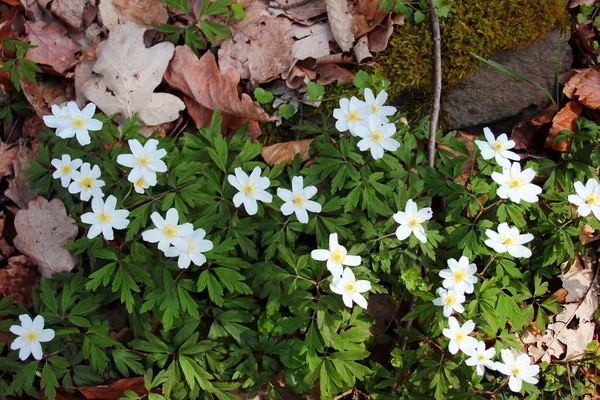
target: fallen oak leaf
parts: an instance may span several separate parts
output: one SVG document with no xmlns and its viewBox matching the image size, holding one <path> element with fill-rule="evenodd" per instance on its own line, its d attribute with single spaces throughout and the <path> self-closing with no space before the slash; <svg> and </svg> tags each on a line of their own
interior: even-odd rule
<svg viewBox="0 0 600 400">
<path fill-rule="evenodd" d="M 17 211 L 14 224 L 17 235 L 14 239 L 14 245 L 22 253 L 28 256 L 37 263 L 40 274 L 44 277 L 51 277 L 54 272 L 70 272 L 77 264 L 77 258 L 61 246 L 72 241 L 76 238 L 78 231 L 72 220 L 67 214 L 63 202 L 59 199 L 47 200 L 40 195 L 28 203 L 28 209 Z"/>
<path fill-rule="evenodd" d="M 151 28 L 159 24 L 167 22 L 169 15 L 165 3 L 160 0 L 102 0 L 98 6 L 100 16 L 104 25 L 110 30 L 117 26 L 119 23 L 123 23 L 133 22 L 140 26 Z"/>
<path fill-rule="evenodd" d="M 307 139 L 305 140 L 285 142 L 263 147 L 261 154 L 266 163 L 270 166 L 273 166 L 281 162 L 286 162 L 287 165 L 291 165 L 296 155 L 299 154 L 302 161 L 306 161 L 310 159 L 309 151 L 311 143 L 313 139 Z"/>
<path fill-rule="evenodd" d="M 92 71 L 103 76 L 87 81 L 83 86 L 83 94 L 107 115 L 120 114 L 123 121 L 138 112 L 140 122 L 148 126 L 156 126 L 162 123 L 173 121 L 179 117 L 179 112 L 185 108 L 184 102 L 176 96 L 166 93 L 155 93 L 154 89 L 161 83 L 163 75 L 168 66 L 169 60 L 173 57 L 174 45 L 168 42 L 159 43 L 149 48 L 145 48 L 143 36 L 146 29 L 139 27 L 133 23 L 119 25 L 112 30 L 107 40 L 99 44 L 97 51 L 98 58 Z"/>
<path fill-rule="evenodd" d="M 582 70 L 577 70 L 575 75 L 568 81 L 563 90 L 563 93 L 573 100 L 577 100 L 585 106 L 594 109 L 600 109 L 600 65 L 598 65 L 593 67 Z"/>
<path fill-rule="evenodd" d="M 79 44 L 70 38 L 66 37 L 67 30 L 56 23 L 45 24 L 43 21 L 34 22 L 26 21 L 25 25 L 29 38 L 30 43 L 38 47 L 27 50 L 26 58 L 36 63 L 49 65 L 61 75 L 78 61 L 74 53 L 78 52 L 82 48 Z"/>
<path fill-rule="evenodd" d="M 216 63 L 215 56 L 210 52 L 206 52 L 199 60 L 188 46 L 178 46 L 175 50 L 175 54 L 165 74 L 165 80 L 173 87 L 185 94 L 188 98 L 209 111 L 220 110 L 225 120 L 228 115 L 241 118 L 237 121 L 238 126 L 247 120 L 254 121 L 266 121 L 273 120 L 262 108 L 257 102 L 253 102 L 249 94 L 241 93 L 241 99 L 238 93 L 239 73 L 235 70 L 220 71 Z M 210 119 L 195 120 L 198 128 L 209 125 Z M 224 122 L 223 126 L 236 128 Z"/>
<path fill-rule="evenodd" d="M 144 377 L 136 377 L 134 378 L 127 378 L 118 380 L 109 386 L 86 386 L 78 387 L 77 389 L 87 400 L 113 400 L 118 399 L 124 396 L 125 391 L 132 391 L 141 396 L 149 394 L 144 385 Z"/>
<path fill-rule="evenodd" d="M 30 261 L 28 257 L 24 255 L 20 255 L 9 258 L 7 267 L 0 269 L 0 293 L 4 296 L 14 295 L 12 301 L 13 304 L 20 303 L 26 308 L 30 308 L 33 304 L 32 290 L 39 282 L 40 275 L 34 265 Z"/>
<path fill-rule="evenodd" d="M 24 172 L 33 158 L 33 153 L 31 149 L 24 145 L 20 145 L 16 158 L 13 160 L 14 176 L 9 182 L 8 188 L 5 192 L 5 195 L 12 200 L 22 209 L 27 207 L 29 201 L 33 199 L 38 195 L 39 191 L 38 189 L 29 187 L 29 182 Z"/>
<path fill-rule="evenodd" d="M 552 121 L 552 126 L 549 131 L 545 144 L 545 148 L 550 148 L 557 151 L 565 152 L 569 152 L 571 146 L 572 138 L 559 142 L 555 142 L 554 139 L 564 130 L 575 131 L 576 123 L 576 119 L 582 115 L 583 111 L 583 105 L 575 100 L 566 104 L 554 117 Z"/>
</svg>

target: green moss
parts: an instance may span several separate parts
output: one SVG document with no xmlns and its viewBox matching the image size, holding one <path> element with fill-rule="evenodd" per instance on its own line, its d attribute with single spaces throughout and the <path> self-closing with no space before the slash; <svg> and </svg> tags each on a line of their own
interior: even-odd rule
<svg viewBox="0 0 600 400">
<path fill-rule="evenodd" d="M 544 37 L 550 29 L 557 26 L 563 28 L 569 25 L 569 17 L 566 10 L 568 0 L 454 0 L 450 16 L 440 20 L 442 39 L 442 62 L 444 87 L 452 86 L 460 80 L 476 71 L 480 63 L 468 53 L 472 52 L 485 57 L 506 49 L 520 49 Z M 432 37 L 430 21 L 427 19 L 420 23 L 409 22 L 402 26 L 396 27 L 387 48 L 377 59 L 378 64 L 375 68 L 375 72 L 388 78 L 392 83 L 389 92 L 394 96 L 406 90 L 430 91 L 433 73 Z"/>
</svg>

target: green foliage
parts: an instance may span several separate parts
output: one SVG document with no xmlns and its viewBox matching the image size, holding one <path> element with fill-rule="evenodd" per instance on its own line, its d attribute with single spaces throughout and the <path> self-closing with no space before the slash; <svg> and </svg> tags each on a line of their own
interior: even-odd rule
<svg viewBox="0 0 600 400">
<path fill-rule="evenodd" d="M 520 49 L 544 37 L 549 30 L 556 26 L 567 27 L 569 23 L 565 0 L 538 0 L 528 1 L 516 0 L 484 2 L 477 0 L 454 0 L 447 18 L 440 19 L 442 38 L 442 62 L 444 87 L 452 86 L 461 79 L 473 73 L 481 64 L 468 53 L 475 53 L 485 58 L 494 53 L 507 49 Z M 392 83 L 389 95 L 394 96 L 406 90 L 419 91 L 430 91 L 433 73 L 432 37 L 430 20 L 423 15 L 423 22 L 418 23 L 408 18 L 405 24 L 395 30 L 385 51 L 378 56 L 375 71 L 380 75 L 386 76 Z M 428 8 L 421 7 L 422 12 L 428 15 Z M 446 7 L 437 2 L 439 10 Z M 418 3 L 399 1 L 398 5 L 408 3 Z M 396 12 L 410 12 L 410 8 Z"/>
<path fill-rule="evenodd" d="M 11 82 L 17 91 L 21 91 L 21 81 L 25 80 L 35 85 L 38 85 L 34 75 L 42 70 L 32 61 L 26 58 L 25 55 L 28 49 L 38 47 L 19 40 L 18 39 L 6 38 L 3 43 L 1 52 L 2 66 L 0 67 L 0 71 L 9 72 Z"/>
<path fill-rule="evenodd" d="M 425 119 L 411 129 L 394 116 L 400 148 L 378 160 L 358 150 L 356 137 L 338 132 L 328 124 L 308 123 L 298 128 L 321 133 L 311 142 L 312 165 L 304 167 L 298 157 L 289 165 L 266 166 L 259 157 L 262 147 L 245 136 L 246 126 L 227 139 L 220 134 L 221 116 L 216 111 L 210 127 L 176 137 L 161 138 L 159 147 L 167 150 L 168 173 L 158 174 L 158 184 L 142 195 L 132 191 L 124 170 L 113 161 L 127 151 L 124 141 L 135 138 L 144 142 L 135 118 L 129 119 L 121 132 L 104 116 L 105 129 L 92 133 L 92 143 L 83 150 L 74 142 L 45 133 L 37 159 L 28 170 L 29 180 L 47 197 L 61 198 L 74 221 L 84 229 L 80 216 L 90 205 L 78 201 L 51 178 L 50 160 L 64 154 L 101 166 L 105 193 L 114 194 L 129 212 L 130 225 L 111 242 L 83 237 L 65 246 L 80 258 L 78 269 L 43 280 L 34 297 L 33 313 L 43 315 L 48 328 L 56 330 L 56 339 L 43 345 L 45 357 L 39 361 L 17 362 L 18 353 L 0 346 L 1 387 L 9 396 L 34 395 L 40 389 L 51 399 L 58 388 L 100 384 L 109 380 L 143 375 L 150 399 L 236 399 L 240 392 L 251 397 L 266 392 L 273 398 L 284 398 L 319 387 L 321 398 L 330 399 L 356 386 L 374 398 L 474 398 L 483 392 L 495 392 L 498 397 L 511 398 L 501 379 L 491 374 L 479 378 L 465 363 L 465 354 L 450 355 L 442 330 L 448 326 L 440 308 L 433 305 L 433 289 L 441 285 L 440 270 L 446 268 L 446 260 L 464 255 L 478 266 L 479 279 L 459 318 L 475 320 L 477 332 L 496 348 L 521 346 L 516 335 L 534 323 L 540 331 L 561 308 L 550 294 L 550 279 L 559 273 L 559 265 L 587 251 L 578 241 L 579 228 L 585 223 L 600 228 L 594 217 L 577 218 L 566 200 L 576 181 L 595 176 L 595 168 L 600 162 L 600 127 L 587 119 L 579 118 L 576 132 L 562 132 L 561 139 L 572 138 L 572 152 L 561 155 L 561 160 L 535 159 L 527 163 L 546 179 L 540 204 L 500 202 L 490 174 L 500 168 L 479 158 L 464 184 L 456 183 L 470 154 L 467 146 L 452 133 L 441 138 L 435 169 L 426 166 L 425 146 L 429 124 Z M 330 287 L 331 279 L 325 264 L 310 258 L 311 249 L 326 248 L 333 231 L 350 253 L 362 256 L 362 265 L 352 268 L 357 278 L 371 281 L 370 302 L 375 294 L 390 293 L 396 302 L 414 306 L 401 318 L 413 324 L 405 327 L 400 320 L 374 335 L 375 319 L 359 307 L 348 309 Z M 261 203 L 254 217 L 231 203 L 236 190 L 226 179 L 238 166 L 247 172 L 258 166 L 271 181 L 270 192 L 289 187 L 292 176 L 303 175 L 305 185 L 317 185 L 322 212 L 311 215 L 307 225 L 280 213 L 282 201 L 275 195 L 272 203 Z M 142 232 L 152 227 L 149 216 L 173 207 L 179 211 L 180 219 L 206 231 L 214 246 L 203 265 L 180 270 L 176 261 L 142 240 Z M 507 254 L 497 255 L 484 244 L 486 229 L 495 229 L 500 222 L 508 222 L 536 236 L 530 247 L 536 249 L 530 259 L 516 259 Z M 425 225 L 428 241 L 424 244 L 412 236 L 401 242 L 394 235 L 397 225 L 391 216 L 413 198 L 422 208 L 436 198 L 445 199 Z M 571 393 L 563 378 L 572 366 L 551 365 L 539 387 L 525 386 L 525 393 L 532 398 L 557 398 Z M 22 311 L 5 299 L 0 300 L 1 327 L 8 327 Z M 127 326 L 130 336 L 126 342 L 116 341 L 109 332 Z M 371 359 L 371 353 L 389 354 L 389 360 Z M 590 348 L 589 363 L 595 363 L 597 348 Z M 372 79 L 361 74 L 356 89 Z M 121 322 L 106 318 L 107 314 L 123 316 Z M 586 386 L 572 388 L 583 393 Z M 132 391 L 125 398 L 136 398 Z"/>
</svg>

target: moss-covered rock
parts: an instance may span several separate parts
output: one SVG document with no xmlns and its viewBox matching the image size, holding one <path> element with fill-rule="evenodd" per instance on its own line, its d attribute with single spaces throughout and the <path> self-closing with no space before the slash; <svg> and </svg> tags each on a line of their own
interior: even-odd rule
<svg viewBox="0 0 600 400">
<path fill-rule="evenodd" d="M 544 37 L 551 28 L 568 26 L 569 18 L 566 9 L 568 0 L 454 0 L 450 17 L 441 19 L 443 80 L 445 87 L 454 85 L 461 79 L 473 73 L 481 64 L 468 53 L 472 52 L 485 57 L 506 49 L 520 49 Z M 432 36 L 431 22 L 427 19 L 420 23 L 409 22 L 402 26 L 397 26 L 390 40 L 387 48 L 377 59 L 376 73 L 387 77 L 392 83 L 389 92 L 393 96 L 407 90 L 414 91 L 427 91 L 431 88 L 433 71 Z"/>
</svg>

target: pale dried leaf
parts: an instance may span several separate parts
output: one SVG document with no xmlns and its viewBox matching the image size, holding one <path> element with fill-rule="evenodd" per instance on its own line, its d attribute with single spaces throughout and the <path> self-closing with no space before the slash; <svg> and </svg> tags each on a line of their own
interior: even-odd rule
<svg viewBox="0 0 600 400">
<path fill-rule="evenodd" d="M 154 126 L 177 119 L 180 111 L 185 108 L 184 103 L 176 96 L 166 93 L 154 93 L 155 88 L 161 83 L 163 75 L 173 54 L 174 46 L 168 42 L 163 42 L 149 48 L 145 47 L 143 39 L 145 28 L 139 27 L 133 23 L 119 25 L 112 30 L 108 39 L 100 44 L 97 51 L 98 59 L 92 71 L 103 76 L 87 81 L 83 86 L 83 92 L 88 99 L 92 101 L 107 115 L 120 114 L 123 119 L 133 116 L 134 113 L 138 113 L 140 122 L 148 126 Z"/>
<path fill-rule="evenodd" d="M 290 30 L 289 35 L 297 39 L 292 46 L 292 58 L 296 60 L 303 60 L 310 57 L 316 59 L 321 57 L 328 56 L 331 52 L 331 47 L 330 42 L 334 41 L 334 37 L 328 24 L 324 22 L 320 22 L 310 26 L 302 26 L 296 25 Z"/>
<path fill-rule="evenodd" d="M 72 39 L 65 36 L 67 31 L 61 26 L 55 23 L 47 24 L 41 21 L 35 22 L 26 21 L 25 26 L 29 37 L 30 43 L 38 47 L 27 51 L 26 57 L 35 62 L 41 64 L 49 65 L 59 73 L 63 73 L 74 65 L 77 60 L 74 53 L 81 50 L 81 46 Z"/>
<path fill-rule="evenodd" d="M 360 65 L 374 65 L 375 61 L 373 55 L 370 53 L 369 48 L 368 37 L 365 35 L 358 39 L 355 45 L 353 50 L 357 61 Z"/>
<path fill-rule="evenodd" d="M 165 75 L 165 80 L 173 87 L 179 90 L 192 100 L 212 113 L 215 109 L 220 109 L 225 119 L 227 115 L 241 118 L 242 122 L 247 120 L 262 121 L 270 120 L 269 115 L 262 109 L 258 103 L 252 101 L 251 97 L 244 93 L 238 94 L 239 73 L 232 69 L 222 72 L 218 68 L 214 55 L 210 52 L 206 52 L 199 60 L 188 46 L 178 46 L 175 51 L 175 55 Z M 197 127 L 206 126 L 206 120 L 201 120 L 201 124 Z"/>
<path fill-rule="evenodd" d="M 77 265 L 77 258 L 61 246 L 74 240 L 78 234 L 78 229 L 66 212 L 65 206 L 60 199 L 54 199 L 48 202 L 44 197 L 39 196 L 28 203 L 28 209 L 19 211 L 15 217 L 15 228 L 17 235 L 14 239 L 15 246 L 20 252 L 29 256 L 37 263 L 40 274 L 45 277 L 49 277 L 55 272 L 70 272 Z"/>
<path fill-rule="evenodd" d="M 31 149 L 26 146 L 20 146 L 16 157 L 13 161 L 14 177 L 9 183 L 8 189 L 5 191 L 5 195 L 12 200 L 22 209 L 27 207 L 29 202 L 37 196 L 40 190 L 29 188 L 29 182 L 23 170 L 27 168 L 33 157 Z"/>
<path fill-rule="evenodd" d="M 50 9 L 56 16 L 71 26 L 76 29 L 81 29 L 84 25 L 86 10 L 93 6 L 85 0 L 53 0 L 51 4 Z"/>
<path fill-rule="evenodd" d="M 351 50 L 355 40 L 354 21 L 349 5 L 347 0 L 326 0 L 328 20 L 334 38 L 337 43 L 344 53 Z"/>
<path fill-rule="evenodd" d="M 368 36 L 369 50 L 374 53 L 378 53 L 383 51 L 387 46 L 389 39 L 393 33 L 394 27 L 393 28 L 394 23 L 391 13 L 383 22 L 370 32 L 369 31 Z"/>
<path fill-rule="evenodd" d="M 569 3 L 569 8 L 573 8 L 583 4 L 584 5 L 588 6 L 592 6 L 595 2 L 595 0 L 570 0 Z"/>
<path fill-rule="evenodd" d="M 571 140 L 567 140 L 559 142 L 554 142 L 554 138 L 558 136 L 562 130 L 575 131 L 576 126 L 575 122 L 577 118 L 581 116 L 583 112 L 583 105 L 575 100 L 566 104 L 554 117 L 552 121 L 552 125 L 545 143 L 545 148 L 551 148 L 557 151 L 566 152 L 570 151 Z"/>
<path fill-rule="evenodd" d="M 241 79 L 250 79 L 254 85 L 270 81 L 289 69 L 291 65 L 291 53 L 294 40 L 287 35 L 292 25 L 289 19 L 260 14 L 251 14 L 256 16 L 254 20 L 243 19 L 243 25 L 232 25 L 233 36 L 223 41 L 218 52 L 219 65 L 222 72 L 234 68 L 240 75 Z"/>
<path fill-rule="evenodd" d="M 168 14 L 166 6 L 161 0 L 101 0 L 98 6 L 99 12 L 103 25 L 110 30 L 117 26 L 119 23 L 123 24 L 129 22 L 133 22 L 140 26 L 151 28 L 155 25 L 168 22 Z"/>
<path fill-rule="evenodd" d="M 579 236 L 580 240 L 583 245 L 586 245 L 599 239 L 600 239 L 600 237 L 595 235 L 594 234 L 595 230 L 591 225 L 587 224 L 583 224 L 580 229 Z"/>
<path fill-rule="evenodd" d="M 95 59 L 94 61 L 84 61 L 80 63 L 75 67 L 74 84 L 76 100 L 77 105 L 81 108 L 84 108 L 86 103 L 88 100 L 85 95 L 83 91 L 83 87 L 85 83 L 94 77 L 93 72 L 93 68 L 95 63 Z"/>
<path fill-rule="evenodd" d="M 273 8 L 269 8 L 269 10 L 272 14 L 277 15 L 283 14 L 284 15 L 292 20 L 306 24 L 310 24 L 309 20 L 320 15 L 325 13 L 327 10 L 325 0 L 312 0 L 306 3 L 302 0 L 275 0 L 276 5 L 271 2 Z M 282 6 L 286 9 L 277 8 L 276 4 L 280 7 Z"/>
<path fill-rule="evenodd" d="M 306 161 L 310 159 L 309 150 L 312 139 L 305 140 L 285 142 L 263 147 L 261 154 L 266 163 L 271 166 L 281 162 L 286 162 L 287 165 L 291 165 L 296 155 L 299 154 L 302 161 Z"/>
<path fill-rule="evenodd" d="M 19 147 L 15 145 L 9 145 L 5 143 L 0 140 L 0 178 L 7 176 L 12 175 L 13 171 L 13 162 L 17 155 Z"/>
</svg>

